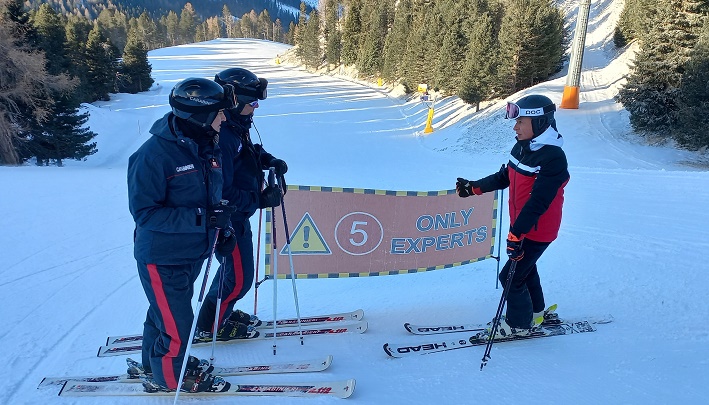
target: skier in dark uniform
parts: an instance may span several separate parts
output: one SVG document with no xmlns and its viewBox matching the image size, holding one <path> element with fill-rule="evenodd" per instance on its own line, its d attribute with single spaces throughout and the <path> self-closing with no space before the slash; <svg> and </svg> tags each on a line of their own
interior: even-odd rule
<svg viewBox="0 0 709 405">
<path fill-rule="evenodd" d="M 251 337 L 253 333 L 251 329 L 261 323 L 258 318 L 238 309 L 233 310 L 235 305 L 251 288 L 254 278 L 254 265 L 253 244 L 250 218 L 259 208 L 276 207 L 281 203 L 281 192 L 277 186 L 263 188 L 264 180 L 264 170 L 274 167 L 276 175 L 280 176 L 286 173 L 288 168 L 283 160 L 275 158 L 263 149 L 262 144 L 253 144 L 250 134 L 254 110 L 258 107 L 259 101 L 267 98 L 267 80 L 258 77 L 248 70 L 240 68 L 229 68 L 215 75 L 215 82 L 227 86 L 233 86 L 236 100 L 234 108 L 225 110 L 227 120 L 222 124 L 219 143 L 223 156 L 223 173 L 224 179 L 223 196 L 234 209 L 231 220 L 236 240 L 236 248 L 228 255 L 217 255 L 220 266 L 199 315 L 197 327 L 200 339 L 211 340 L 215 316 L 220 279 L 223 280 L 217 339 L 227 340 Z"/>
<path fill-rule="evenodd" d="M 515 119 L 516 144 L 512 148 L 510 161 L 499 172 L 473 182 L 459 177 L 455 188 L 462 198 L 509 187 L 510 229 L 507 238 L 507 252 L 509 259 L 498 277 L 504 286 L 512 261 L 517 262 L 511 285 L 507 295 L 507 306 L 506 315 L 501 321 L 494 339 L 501 339 L 515 335 L 520 336 L 528 335 L 533 327 L 538 324 L 546 314 L 544 298 L 537 267 L 537 261 L 552 241 L 557 238 L 561 220 L 565 186 L 570 179 L 566 156 L 562 148 L 563 138 L 557 131 L 554 115 L 555 105 L 549 98 L 541 95 L 529 95 L 514 103 L 507 103 L 506 119 Z"/>
<path fill-rule="evenodd" d="M 230 212 L 221 205 L 222 187 L 221 153 L 216 141 L 220 125 L 225 119 L 223 111 L 233 106 L 233 97 L 219 84 L 203 78 L 188 78 L 179 83 L 170 91 L 169 102 L 173 110 L 155 122 L 150 130 L 152 136 L 129 158 L 128 179 L 129 209 L 135 221 L 134 242 L 134 253 L 141 282 L 149 302 L 149 307 L 144 325 L 142 348 L 142 364 L 145 371 L 152 374 L 153 382 L 157 389 L 177 390 L 194 316 L 191 303 L 195 282 L 205 260 L 210 256 L 217 228 L 225 229 L 229 228 Z M 228 390 L 229 383 L 201 368 L 199 359 L 190 355 L 181 390 L 195 392 Z M 218 251 L 229 251 L 231 242 L 221 238 L 217 246 Z"/>
</svg>

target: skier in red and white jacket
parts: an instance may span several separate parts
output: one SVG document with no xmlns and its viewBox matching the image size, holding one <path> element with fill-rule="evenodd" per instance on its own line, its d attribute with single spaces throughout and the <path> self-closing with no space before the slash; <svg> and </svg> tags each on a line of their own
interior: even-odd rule
<svg viewBox="0 0 709 405">
<path fill-rule="evenodd" d="M 554 115 L 555 105 L 549 98 L 541 95 L 529 95 L 514 103 L 507 103 L 506 118 L 516 120 L 514 128 L 517 141 L 511 151 L 510 161 L 499 172 L 475 181 L 458 178 L 456 189 L 460 197 L 467 197 L 509 187 L 510 229 L 507 238 L 507 253 L 509 258 L 499 277 L 504 286 L 512 261 L 517 262 L 507 297 L 506 316 L 500 322 L 495 339 L 529 335 L 535 319 L 544 315 L 545 303 L 536 263 L 546 249 L 556 238 L 561 224 L 564 189 L 570 178 L 566 156 L 562 148 L 563 138 L 557 131 Z"/>
</svg>

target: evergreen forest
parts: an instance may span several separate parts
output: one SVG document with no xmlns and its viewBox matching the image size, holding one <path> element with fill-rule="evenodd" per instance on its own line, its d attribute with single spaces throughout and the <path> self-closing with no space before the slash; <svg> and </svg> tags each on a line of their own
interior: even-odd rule
<svg viewBox="0 0 709 405">
<path fill-rule="evenodd" d="M 67 159 L 81 160 L 96 152 L 95 134 L 84 127 L 89 115 L 80 109 L 80 104 L 109 99 L 110 93 L 147 91 L 153 83 L 147 52 L 152 49 L 221 38 L 259 38 L 296 45 L 294 52 L 307 68 L 332 71 L 343 67 L 354 68 L 360 78 L 402 85 L 411 93 L 422 82 L 444 95 L 455 95 L 478 108 L 482 101 L 503 98 L 558 74 L 566 63 L 570 39 L 567 18 L 552 0 L 320 0 L 317 9 L 299 1 L 297 19 L 281 20 L 279 8 L 268 2 L 241 3 L 236 13 L 222 2 L 199 2 L 199 12 L 190 2 L 92 1 L 62 0 L 42 1 L 0 0 L 0 164 L 14 165 L 29 161 L 41 165 L 60 164 Z M 709 116 L 703 113 L 709 106 L 709 0 L 626 0 L 613 39 L 617 50 L 638 46 L 632 69 L 616 98 L 629 112 L 633 129 L 653 142 L 671 141 L 685 148 L 705 150 L 709 145 Z M 295 8 L 294 0 L 278 2 Z M 255 7 L 239 16 L 246 4 Z"/>
</svg>

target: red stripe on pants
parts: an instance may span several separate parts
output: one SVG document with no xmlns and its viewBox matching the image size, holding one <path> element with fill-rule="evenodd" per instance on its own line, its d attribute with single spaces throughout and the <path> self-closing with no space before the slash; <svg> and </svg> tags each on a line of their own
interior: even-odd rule
<svg viewBox="0 0 709 405">
<path fill-rule="evenodd" d="M 158 270 L 155 264 L 148 264 L 147 267 L 150 277 L 151 286 L 155 295 L 161 317 L 167 333 L 170 337 L 170 342 L 168 352 L 162 359 L 163 375 L 168 389 L 177 389 L 178 382 L 175 378 L 175 373 L 173 365 L 173 360 L 179 353 L 181 342 L 174 317 L 171 312 Z"/>
<path fill-rule="evenodd" d="M 237 297 L 240 293 L 243 287 L 243 282 L 244 278 L 243 271 L 243 264 L 241 260 L 241 256 L 238 244 L 233 251 L 231 257 L 233 264 L 235 284 L 233 291 L 229 295 L 224 301 L 225 303 L 229 303 Z M 220 307 L 219 321 L 221 326 L 224 319 L 224 314 L 228 305 L 224 305 Z"/>
</svg>

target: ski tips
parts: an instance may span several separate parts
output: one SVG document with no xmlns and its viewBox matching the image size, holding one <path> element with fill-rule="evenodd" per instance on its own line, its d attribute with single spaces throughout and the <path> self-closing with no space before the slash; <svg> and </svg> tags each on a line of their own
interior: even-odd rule
<svg viewBox="0 0 709 405">
<path fill-rule="evenodd" d="M 363 333 L 368 329 L 368 322 L 366 321 L 360 321 L 360 322 L 356 327 L 358 331 L 358 332 Z"/>
<path fill-rule="evenodd" d="M 322 362 L 322 364 L 325 369 L 328 368 L 331 364 L 333 360 L 333 356 L 332 355 L 328 355 L 325 360 L 325 361 Z"/>
<path fill-rule="evenodd" d="M 350 397 L 354 392 L 356 383 L 355 379 L 349 379 L 345 388 L 345 393 L 339 397 L 345 399 Z"/>
</svg>

